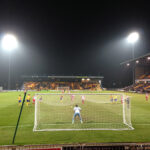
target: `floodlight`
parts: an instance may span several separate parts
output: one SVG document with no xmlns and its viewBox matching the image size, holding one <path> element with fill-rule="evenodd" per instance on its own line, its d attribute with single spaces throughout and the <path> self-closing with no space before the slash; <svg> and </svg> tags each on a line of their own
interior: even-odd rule
<svg viewBox="0 0 150 150">
<path fill-rule="evenodd" d="M 10 34 L 7 34 L 3 37 L 2 42 L 2 47 L 4 50 L 11 51 L 14 49 L 18 47 L 18 43 L 16 37 L 14 35 Z"/>
<path fill-rule="evenodd" d="M 127 62 L 127 66 L 130 66 L 129 62 L 128 64 Z"/>
<path fill-rule="evenodd" d="M 89 77 L 88 79 L 87 77 L 87 81 L 90 81 Z"/>
<path fill-rule="evenodd" d="M 82 82 L 83 81 L 86 79 L 82 78 Z"/>
<path fill-rule="evenodd" d="M 150 60 L 150 57 L 147 57 L 148 60 Z"/>
<path fill-rule="evenodd" d="M 128 43 L 131 43 L 132 45 L 132 58 L 134 61 L 134 45 L 139 38 L 139 36 L 138 32 L 133 32 L 130 34 L 129 35 L 127 38 Z M 133 73 L 133 85 L 135 82 L 135 66 L 134 65 L 136 64 L 133 64 L 133 69 L 132 67 Z M 127 66 L 131 65 L 129 63 L 128 62 Z M 137 60 L 136 63 L 139 63 Z"/>
<path fill-rule="evenodd" d="M 137 65 L 139 62 L 139 60 L 136 60 Z"/>
<path fill-rule="evenodd" d="M 136 32 L 131 33 L 127 38 L 127 41 L 130 43 L 134 43 L 138 40 L 139 36 L 140 35 Z"/>
<path fill-rule="evenodd" d="M 10 88 L 10 84 L 11 82 L 10 83 L 11 78 L 11 74 L 10 70 L 11 66 L 10 60 L 11 56 L 11 51 L 17 48 L 18 47 L 18 43 L 17 39 L 14 35 L 10 34 L 5 34 L 3 38 L 2 39 L 1 44 L 3 49 L 9 52 L 9 67 L 8 82 L 8 90 L 12 89 Z"/>
</svg>

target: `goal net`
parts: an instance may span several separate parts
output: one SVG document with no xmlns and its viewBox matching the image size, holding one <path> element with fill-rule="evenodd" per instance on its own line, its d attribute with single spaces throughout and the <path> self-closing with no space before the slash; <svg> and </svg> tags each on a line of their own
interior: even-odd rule
<svg viewBox="0 0 150 150">
<path fill-rule="evenodd" d="M 57 87 L 57 90 L 61 91 L 64 90 L 68 90 L 66 91 L 70 90 L 70 87 L 66 86 L 62 87 Z"/>
<path fill-rule="evenodd" d="M 124 96 L 126 95 L 120 94 L 100 94 L 94 93 L 90 94 L 74 93 L 70 94 L 66 93 L 60 94 L 56 93 L 50 94 L 44 94 L 38 93 L 40 94 L 36 94 L 35 111 L 35 115 L 34 126 L 33 131 L 52 131 L 75 130 L 130 130 L 135 129 L 132 127 L 131 120 L 131 105 L 129 97 Z"/>
</svg>

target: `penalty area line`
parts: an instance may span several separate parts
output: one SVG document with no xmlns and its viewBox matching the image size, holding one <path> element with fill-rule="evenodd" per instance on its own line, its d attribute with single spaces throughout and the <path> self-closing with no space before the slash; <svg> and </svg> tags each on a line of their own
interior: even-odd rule
<svg viewBox="0 0 150 150">
<path fill-rule="evenodd" d="M 15 126 L 0 126 L 0 128 L 15 128 L 17 126 L 13 125 Z M 19 127 L 23 127 L 34 126 L 32 124 L 29 124 L 25 125 L 19 125 Z"/>
<path fill-rule="evenodd" d="M 140 126 L 144 125 L 142 126 L 148 126 L 146 125 L 150 126 L 150 123 L 144 124 L 138 124 L 132 123 L 134 127 L 134 125 L 140 125 L 138 126 L 142 125 Z"/>
</svg>

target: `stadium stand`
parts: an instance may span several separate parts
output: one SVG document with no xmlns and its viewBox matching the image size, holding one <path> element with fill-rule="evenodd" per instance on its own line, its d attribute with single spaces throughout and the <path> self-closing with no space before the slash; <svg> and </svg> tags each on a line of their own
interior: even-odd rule
<svg viewBox="0 0 150 150">
<path fill-rule="evenodd" d="M 144 79 L 146 75 L 144 75 L 146 74 L 142 75 L 138 78 L 140 79 Z"/>
<path fill-rule="evenodd" d="M 23 88 L 27 90 L 58 90 L 59 87 L 67 87 L 71 90 L 102 90 L 101 84 L 100 80 L 101 81 L 103 77 L 86 77 L 72 76 L 55 76 L 50 76 L 47 78 L 45 78 L 41 76 L 41 77 L 36 78 L 36 80 L 32 78 L 33 79 L 28 79 L 31 77 L 27 77 L 29 78 L 27 79 L 31 81 L 25 81 L 23 85 Z M 41 81 L 38 81 L 39 80 Z"/>
<path fill-rule="evenodd" d="M 120 64 L 126 67 L 124 68 L 127 69 L 131 69 L 133 72 L 133 68 L 135 72 L 134 76 L 134 80 L 135 78 L 134 84 L 131 85 L 124 88 L 122 88 L 126 91 L 143 92 L 141 93 L 146 92 L 150 92 L 150 53 L 146 54 L 137 58 L 126 61 Z M 130 64 L 130 67 L 126 65 L 129 64 Z M 137 61 L 138 59 L 138 63 L 136 63 Z"/>
<path fill-rule="evenodd" d="M 130 86 L 125 87 L 124 90 L 128 91 L 143 92 L 150 92 L 150 84 L 149 79 L 150 75 L 146 76 L 147 75 L 143 75 L 141 76 L 145 78 L 141 78 L 137 79 L 135 84 Z M 141 80 L 142 79 L 144 80 Z"/>
<path fill-rule="evenodd" d="M 74 90 L 87 90 L 85 89 L 90 90 L 101 90 L 100 84 L 98 83 L 88 83 L 72 82 L 55 82 L 57 83 L 53 82 L 44 82 L 40 81 L 42 82 L 25 82 L 24 85 L 24 89 L 29 90 L 57 90 L 58 87 L 62 87 L 62 85 L 65 87 L 69 87 L 69 89 Z"/>
</svg>

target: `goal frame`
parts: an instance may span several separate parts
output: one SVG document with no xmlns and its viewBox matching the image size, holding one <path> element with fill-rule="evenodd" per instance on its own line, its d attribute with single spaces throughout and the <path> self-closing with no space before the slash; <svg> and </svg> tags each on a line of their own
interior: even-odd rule
<svg viewBox="0 0 150 150">
<path fill-rule="evenodd" d="M 33 131 L 71 131 L 75 130 L 73 131 L 88 130 L 117 130 L 115 131 L 120 130 L 134 130 L 134 127 L 132 126 L 131 117 L 131 100 L 130 103 L 130 108 L 129 117 L 128 115 L 130 122 L 130 123 L 129 125 L 126 121 L 125 110 L 125 94 L 121 93 L 36 93 L 35 96 L 42 95 L 61 95 L 59 96 L 64 95 L 118 95 L 123 96 L 122 107 L 123 119 L 122 117 L 123 121 L 123 125 L 124 123 L 127 127 L 128 125 L 128 128 L 111 128 L 113 129 L 109 128 L 86 128 L 82 129 L 84 128 L 80 129 L 37 129 L 37 104 L 38 106 L 37 102 L 38 103 L 36 99 L 35 103 L 35 107 L 34 120 L 34 124 Z"/>
</svg>

